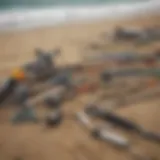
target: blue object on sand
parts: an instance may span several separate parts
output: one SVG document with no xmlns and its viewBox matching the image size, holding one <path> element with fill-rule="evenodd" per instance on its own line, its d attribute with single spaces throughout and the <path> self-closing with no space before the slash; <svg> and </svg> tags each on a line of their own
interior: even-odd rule
<svg viewBox="0 0 160 160">
<path fill-rule="evenodd" d="M 14 114 L 13 118 L 10 120 L 14 123 L 18 123 L 27 122 L 37 122 L 38 119 L 34 110 L 33 107 L 32 107 L 25 105 L 21 108 L 20 109 L 20 110 Z"/>
<path fill-rule="evenodd" d="M 21 84 L 18 86 L 17 87 L 15 90 L 14 95 L 14 99 L 15 103 L 19 105 L 25 103 L 26 99 L 27 100 L 29 96 L 29 88 L 25 85 Z"/>
<path fill-rule="evenodd" d="M 49 80 L 51 84 L 52 83 L 54 85 L 65 85 L 66 87 L 70 87 L 70 86 L 72 82 L 72 72 L 70 71 L 67 71 L 63 72 L 57 75 Z"/>
</svg>

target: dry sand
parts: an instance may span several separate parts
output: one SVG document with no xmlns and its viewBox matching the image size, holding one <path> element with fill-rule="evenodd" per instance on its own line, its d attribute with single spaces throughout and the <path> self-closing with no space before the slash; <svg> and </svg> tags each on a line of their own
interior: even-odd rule
<svg viewBox="0 0 160 160">
<path fill-rule="evenodd" d="M 62 159 L 71 160 L 107 160 L 105 159 L 114 160 L 130 160 L 131 158 L 126 151 L 116 149 L 110 145 L 91 139 L 89 133 L 79 126 L 74 119 L 74 113 L 81 108 L 81 104 L 73 101 L 64 104 L 64 109 L 65 119 L 59 128 L 48 130 L 44 129 L 43 124 L 28 124 L 15 126 L 10 124 L 9 119 L 13 113 L 11 109 L 0 109 L 0 160 L 12 160 L 16 157 L 21 157 L 25 160 L 64 160 Z M 68 25 L 53 28 L 51 27 L 41 29 L 26 31 L 7 33 L 0 34 L 0 74 L 2 78 L 8 76 L 12 68 L 20 65 L 32 59 L 34 48 L 39 47 L 47 50 L 51 50 L 56 47 L 61 47 L 63 54 L 57 62 L 59 64 L 80 62 L 83 57 L 82 51 L 86 44 L 97 40 L 101 34 L 101 33 L 111 29 L 119 24 L 125 26 L 151 26 L 159 23 L 160 17 L 148 17 L 146 18 L 139 18 L 134 20 L 122 21 L 119 22 L 103 21 L 87 24 L 80 24 Z M 160 133 L 160 106 L 159 108 L 160 101 L 157 100 L 132 106 L 124 109 L 118 110 L 117 112 L 142 125 L 147 129 Z M 133 145 L 133 148 L 138 148 L 139 152 L 142 152 L 147 155 L 155 157 L 160 160 L 160 149 L 159 145 L 146 141 L 134 134 L 124 134 L 129 138 Z M 151 51 L 158 48 L 160 44 L 156 42 L 144 47 L 143 50 Z M 37 110 L 40 115 L 45 113 L 43 108 L 37 106 L 38 110 Z M 115 45 L 107 49 L 110 50 L 115 50 Z M 123 45 L 123 50 L 129 45 Z M 133 49 L 133 45 L 126 49 Z M 138 48 L 134 48 L 135 50 L 139 50 Z"/>
</svg>

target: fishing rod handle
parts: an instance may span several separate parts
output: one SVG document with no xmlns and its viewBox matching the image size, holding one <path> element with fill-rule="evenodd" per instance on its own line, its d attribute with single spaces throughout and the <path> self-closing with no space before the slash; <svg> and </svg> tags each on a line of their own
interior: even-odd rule
<svg viewBox="0 0 160 160">
<path fill-rule="evenodd" d="M 114 145 L 125 148 L 129 146 L 129 141 L 125 138 L 121 136 L 119 136 L 119 135 L 112 132 L 107 131 L 103 129 L 100 129 L 93 127 L 89 119 L 85 114 L 85 113 L 80 112 L 76 114 L 77 118 L 81 123 L 82 124 L 87 128 L 90 128 L 92 133 L 92 137 L 93 135 L 95 139 L 96 138 L 103 140 L 105 142 L 109 142 L 113 144 Z"/>
<path fill-rule="evenodd" d="M 158 143 L 160 143 L 160 134 L 147 131 L 142 131 L 140 132 L 141 136 L 142 136 L 147 139 L 150 140 L 152 140 Z"/>
<path fill-rule="evenodd" d="M 82 112 L 78 112 L 76 115 L 76 117 L 80 123 L 84 126 L 89 129 L 93 129 L 94 128 L 90 120 L 86 114 Z"/>
<path fill-rule="evenodd" d="M 141 129 L 141 127 L 133 122 L 127 119 L 122 117 L 110 112 L 106 112 L 104 113 L 103 111 L 102 116 L 102 118 L 105 119 L 105 120 L 110 122 L 124 129 L 129 130 L 133 130 L 139 132 Z"/>
<path fill-rule="evenodd" d="M 100 130 L 99 134 L 99 138 L 104 141 L 107 142 L 109 142 L 113 144 L 114 145 L 125 148 L 129 147 L 129 142 L 127 138 L 126 140 L 126 138 L 119 135 L 115 133 L 102 129 L 103 130 Z"/>
</svg>

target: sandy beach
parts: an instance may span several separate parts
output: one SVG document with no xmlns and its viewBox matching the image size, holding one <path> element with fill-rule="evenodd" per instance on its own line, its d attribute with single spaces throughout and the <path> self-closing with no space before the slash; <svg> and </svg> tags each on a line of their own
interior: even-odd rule
<svg viewBox="0 0 160 160">
<path fill-rule="evenodd" d="M 94 140 L 89 135 L 89 133 L 79 126 L 75 121 L 73 116 L 76 111 L 81 109 L 82 106 L 76 102 L 72 101 L 64 104 L 64 110 L 65 118 L 61 126 L 57 128 L 49 130 L 44 129 L 43 125 L 35 124 L 28 124 L 15 126 L 10 124 L 9 120 L 13 112 L 11 109 L 0 109 L 0 160 L 19 160 L 13 158 L 22 157 L 22 160 L 64 160 L 62 159 L 71 160 L 131 160 L 130 154 L 124 150 L 115 148 L 108 144 Z M 0 33 L 0 73 L 1 79 L 7 77 L 13 68 L 23 64 L 33 59 L 34 55 L 34 48 L 41 48 L 45 50 L 52 50 L 57 47 L 60 47 L 62 51 L 62 55 L 57 59 L 57 64 L 62 64 L 75 63 L 83 61 L 84 49 L 86 45 L 92 42 L 105 43 L 100 37 L 102 33 L 112 30 L 118 25 L 123 26 L 135 26 L 140 27 L 160 25 L 160 16 L 154 17 L 147 17 L 137 18 L 128 20 L 114 21 L 105 20 L 86 24 L 69 24 L 62 26 L 35 29 L 26 31 L 17 31 L 9 33 Z M 149 130 L 160 133 L 160 100 L 156 100 L 149 102 L 145 102 L 135 105 L 133 105 L 127 108 L 118 110 L 118 113 L 142 125 Z M 133 149 L 138 149 L 139 152 L 155 158 L 154 160 L 160 160 L 160 147 L 156 144 L 145 140 L 134 134 L 128 134 L 124 133 L 130 140 L 133 145 Z M 152 52 L 154 50 L 160 48 L 160 42 L 154 42 L 146 46 L 138 48 L 131 45 L 125 44 L 125 43 L 118 47 L 114 44 L 104 47 L 104 51 L 123 51 L 128 50 Z M 44 113 L 44 109 L 40 107 L 38 111 L 39 114 Z"/>
<path fill-rule="evenodd" d="M 73 63 L 80 62 L 83 58 L 84 52 L 83 48 L 87 45 L 92 42 L 102 41 L 100 37 L 102 33 L 114 30 L 114 27 L 118 25 L 123 26 L 136 26 L 140 27 L 151 26 L 155 25 L 159 23 L 159 16 L 152 18 L 151 16 L 149 17 L 136 18 L 135 20 L 130 19 L 130 20 L 112 21 L 106 20 L 94 22 L 87 24 L 68 24 L 61 26 L 33 29 L 34 30 L 6 33 L 0 33 L 0 50 L 1 48 L 0 61 L 1 66 L 0 69 L 1 77 L 2 77 L 10 73 L 10 69 L 26 62 L 33 59 L 34 55 L 34 48 L 41 48 L 45 50 L 52 50 L 57 47 L 60 47 L 62 51 L 62 56 L 59 58 L 58 63 Z M 148 47 L 144 47 L 139 49 L 140 50 L 144 50 L 151 51 L 159 46 L 159 43 L 154 43 Z M 119 48 L 125 51 L 126 49 L 131 50 L 139 50 L 136 48 L 129 45 L 123 44 L 117 49 L 119 52 Z M 113 44 L 111 46 L 107 47 L 106 51 L 113 51 L 118 47 Z"/>
</svg>

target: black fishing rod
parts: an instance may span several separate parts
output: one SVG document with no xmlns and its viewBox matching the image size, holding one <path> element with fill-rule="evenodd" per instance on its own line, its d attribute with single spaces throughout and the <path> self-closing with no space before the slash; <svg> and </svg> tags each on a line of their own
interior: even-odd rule
<svg viewBox="0 0 160 160">
<path fill-rule="evenodd" d="M 18 85 L 18 84 L 26 79 L 25 71 L 21 68 L 20 68 L 13 70 L 13 71 L 10 77 L 8 78 L 7 79 L 0 87 L 0 104 L 1 104 L 12 94 L 14 90 Z"/>
<path fill-rule="evenodd" d="M 142 77 L 140 76 L 144 77 L 142 76 L 146 77 L 144 76 L 149 77 L 151 76 L 156 77 L 160 77 L 160 68 L 147 69 L 141 68 L 134 68 L 130 69 L 117 69 L 113 71 L 114 70 L 107 69 L 100 74 L 100 78 L 103 82 L 107 82 L 111 80 L 116 77 L 126 77 L 135 76 Z"/>
<path fill-rule="evenodd" d="M 99 126 L 93 124 L 90 118 L 86 113 L 82 111 L 83 112 L 78 112 L 76 115 L 77 120 L 86 128 L 90 131 L 91 136 L 96 139 L 113 145 L 114 146 L 122 148 L 120 149 L 125 149 L 129 154 L 130 156 L 136 160 L 152 160 L 152 158 L 145 154 L 145 155 L 141 152 L 138 151 L 136 147 L 135 149 L 131 144 L 129 140 L 125 137 L 114 132 L 109 130 L 109 126 L 108 128 L 104 128 L 98 127 Z"/>
<path fill-rule="evenodd" d="M 147 139 L 152 140 L 156 142 L 160 143 L 160 134 L 153 133 L 145 130 L 144 128 L 137 124 L 129 120 L 114 113 L 103 110 L 105 109 L 100 108 L 97 106 L 90 106 L 86 108 L 85 107 L 85 112 L 89 115 L 95 117 L 97 117 L 110 123 L 112 123 L 112 124 L 124 129 L 128 131 L 132 131 L 137 133 L 141 136 Z"/>
</svg>

